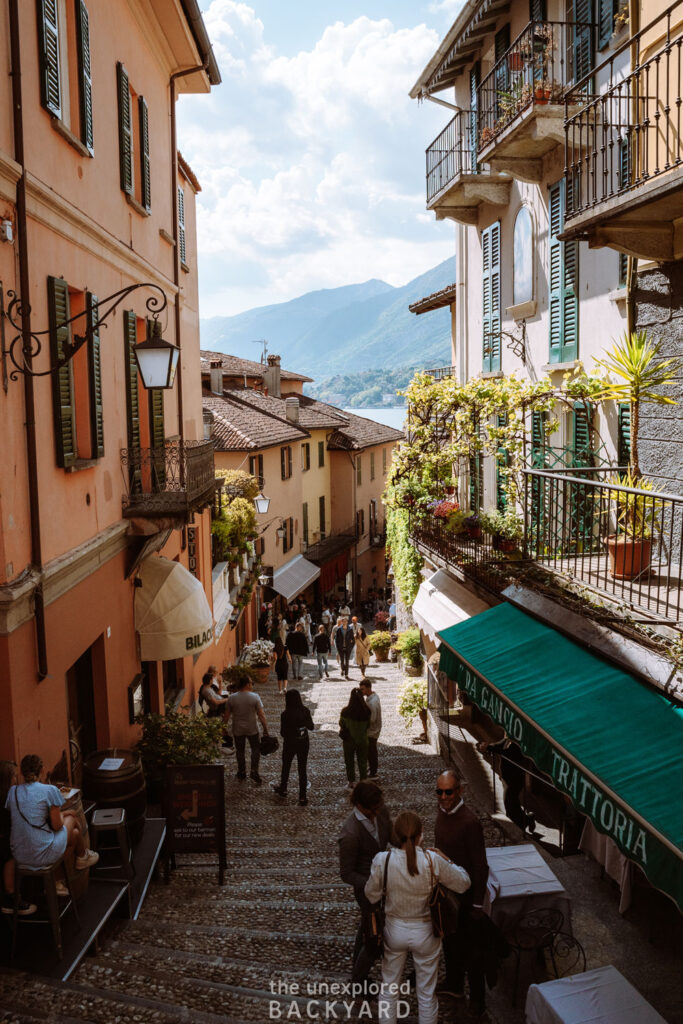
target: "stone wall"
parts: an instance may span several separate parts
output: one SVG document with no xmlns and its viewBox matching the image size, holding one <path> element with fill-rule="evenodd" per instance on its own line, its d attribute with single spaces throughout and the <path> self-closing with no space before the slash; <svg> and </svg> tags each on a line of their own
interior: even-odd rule
<svg viewBox="0 0 683 1024">
<path fill-rule="evenodd" d="M 647 328 L 656 340 L 661 341 L 661 353 L 663 357 L 679 356 L 682 360 L 675 382 L 663 391 L 677 401 L 677 405 L 641 405 L 639 439 L 639 452 L 641 471 L 655 482 L 657 489 L 671 493 L 683 494 L 683 260 L 639 273 L 635 301 L 635 329 Z"/>
</svg>

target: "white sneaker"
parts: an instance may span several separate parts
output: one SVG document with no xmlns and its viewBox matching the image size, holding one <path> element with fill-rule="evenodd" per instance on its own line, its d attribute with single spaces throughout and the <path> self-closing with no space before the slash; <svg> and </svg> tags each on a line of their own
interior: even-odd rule
<svg viewBox="0 0 683 1024">
<path fill-rule="evenodd" d="M 89 849 L 86 849 L 83 855 L 75 858 L 75 867 L 80 870 L 94 866 L 99 860 L 99 854 L 96 852 Z"/>
</svg>

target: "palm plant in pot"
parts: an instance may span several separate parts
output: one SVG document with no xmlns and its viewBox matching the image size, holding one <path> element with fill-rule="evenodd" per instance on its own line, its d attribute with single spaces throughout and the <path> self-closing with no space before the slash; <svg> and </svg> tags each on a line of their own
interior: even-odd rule
<svg viewBox="0 0 683 1024">
<path fill-rule="evenodd" d="M 658 390 L 673 382 L 681 366 L 678 358 L 661 358 L 659 344 L 644 330 L 623 334 L 603 360 L 596 360 L 596 364 L 615 377 L 607 379 L 599 397 L 628 403 L 630 410 L 630 449 L 628 473 L 610 482 L 631 490 L 612 492 L 616 499 L 616 532 L 607 536 L 607 545 L 612 575 L 616 578 L 632 578 L 649 568 L 653 535 L 659 528 L 662 503 L 652 495 L 653 485 L 641 476 L 638 441 L 641 406 L 645 404 L 672 405 L 676 401 Z M 649 492 L 649 496 L 633 494 L 633 490 Z"/>
<path fill-rule="evenodd" d="M 401 655 L 406 673 L 410 676 L 420 676 L 422 672 L 424 661 L 421 650 L 421 639 L 419 629 L 415 627 L 400 633 L 394 646 Z"/>
<path fill-rule="evenodd" d="M 389 650 L 391 646 L 391 635 L 388 631 L 376 630 L 368 635 L 368 645 L 375 655 L 377 662 L 385 662 L 388 660 Z"/>
</svg>

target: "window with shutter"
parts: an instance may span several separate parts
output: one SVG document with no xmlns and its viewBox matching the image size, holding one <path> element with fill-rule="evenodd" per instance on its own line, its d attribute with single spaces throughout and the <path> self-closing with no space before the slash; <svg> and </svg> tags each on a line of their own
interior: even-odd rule
<svg viewBox="0 0 683 1024">
<path fill-rule="evenodd" d="M 151 208 L 151 186 L 149 140 L 149 120 L 148 105 L 141 95 L 138 99 L 140 146 L 140 173 L 141 191 L 140 200 L 142 205 L 148 212 Z"/>
<path fill-rule="evenodd" d="M 325 463 L 325 441 L 318 441 L 318 464 L 319 468 L 323 467 Z"/>
<path fill-rule="evenodd" d="M 308 545 L 309 539 L 308 505 L 308 503 L 303 503 L 302 508 L 302 531 L 303 541 L 305 545 Z"/>
<path fill-rule="evenodd" d="M 291 516 L 288 521 L 289 550 L 293 549 L 294 539 L 294 521 Z"/>
<path fill-rule="evenodd" d="M 629 466 L 631 455 L 631 410 L 630 403 L 619 403 L 618 408 L 618 418 L 617 422 L 618 430 L 618 438 L 617 453 L 619 465 L 625 467 Z"/>
<path fill-rule="evenodd" d="M 383 447 L 382 454 L 382 472 L 385 477 L 387 470 L 387 449 Z"/>
<path fill-rule="evenodd" d="M 263 455 L 259 454 L 258 456 L 249 456 L 249 473 L 253 476 L 257 477 L 262 487 L 264 482 L 263 463 Z"/>
<path fill-rule="evenodd" d="M 551 187 L 549 198 L 549 363 L 558 363 L 578 359 L 578 271 L 578 242 L 561 242 L 557 236 L 563 231 L 565 203 L 565 184 L 564 180 Z"/>
<path fill-rule="evenodd" d="M 359 453 L 356 457 L 356 480 L 357 486 L 362 486 L 362 458 Z"/>
<path fill-rule="evenodd" d="M 614 30 L 614 17 L 618 9 L 618 4 L 617 0 L 597 0 L 598 8 L 598 48 L 603 49 L 608 45 L 611 36 Z"/>
<path fill-rule="evenodd" d="M 576 83 L 589 74 L 594 65 L 594 33 L 593 0 L 571 0 L 569 7 L 569 20 L 572 24 L 572 56 L 574 68 L 573 78 Z"/>
<path fill-rule="evenodd" d="M 531 466 L 534 468 L 543 468 L 545 463 L 545 451 L 546 439 L 544 426 L 546 418 L 546 413 L 539 411 L 533 411 L 531 423 Z"/>
<path fill-rule="evenodd" d="M 531 21 L 546 21 L 546 7 L 545 0 L 530 0 L 529 9 L 529 17 Z"/>
<path fill-rule="evenodd" d="M 302 470 L 307 472 L 310 468 L 310 443 L 302 443 L 301 449 L 302 461 Z"/>
<path fill-rule="evenodd" d="M 88 10 L 83 0 L 77 0 L 76 22 L 77 36 L 80 119 L 81 140 L 91 154 L 94 155 L 93 111 L 92 88 L 92 76 L 90 46 L 90 27 Z"/>
<path fill-rule="evenodd" d="M 129 451 L 128 463 L 129 467 L 129 484 L 131 493 L 140 493 L 142 486 L 140 462 L 138 453 L 141 445 L 140 410 L 138 382 L 138 371 L 134 351 L 137 340 L 137 333 L 136 314 L 131 311 L 125 311 L 123 319 L 127 425 L 127 444 Z"/>
<path fill-rule="evenodd" d="M 593 409 L 590 403 L 583 401 L 576 401 L 572 409 L 573 422 L 572 465 L 576 467 L 584 467 L 593 465 L 592 436 L 592 421 Z"/>
<path fill-rule="evenodd" d="M 119 133 L 120 179 L 120 188 L 132 197 L 134 193 L 133 154 L 133 139 L 130 94 L 128 74 L 123 64 L 118 61 L 117 67 L 118 101 Z"/>
<path fill-rule="evenodd" d="M 324 539 L 326 532 L 326 521 L 325 498 L 324 496 L 320 496 L 319 501 L 319 526 L 321 539 Z"/>
<path fill-rule="evenodd" d="M 99 328 L 95 326 L 97 319 L 97 297 L 87 292 L 86 297 L 87 315 L 90 319 L 91 330 L 88 353 L 91 439 L 93 457 L 100 458 L 104 456 L 104 440 L 102 390 L 101 359 Z"/>
<path fill-rule="evenodd" d="M 504 470 L 509 464 L 509 455 L 507 450 L 501 447 L 497 450 L 496 461 L 496 505 L 498 509 L 502 511 L 506 508 L 507 502 L 507 475 Z M 497 415 L 497 427 L 503 427 L 507 425 L 507 414 Z"/>
<path fill-rule="evenodd" d="M 178 221 L 179 247 L 180 259 L 182 264 L 186 264 L 186 240 L 185 217 L 184 190 L 179 185 L 178 190 Z"/>
<path fill-rule="evenodd" d="M 41 102 L 53 114 L 60 118 L 62 113 L 61 104 L 60 48 L 58 0 L 38 0 L 38 28 L 41 70 Z"/>
<path fill-rule="evenodd" d="M 483 348 L 483 372 L 493 372 L 501 369 L 501 317 L 500 294 L 501 285 L 500 276 L 500 222 L 496 222 L 482 231 L 483 296 L 482 303 Z"/>
<path fill-rule="evenodd" d="M 484 461 L 483 456 L 480 452 L 470 458 L 469 463 L 469 482 L 470 508 L 474 511 L 478 511 L 482 509 L 484 504 Z M 479 422 L 476 427 L 476 432 L 478 437 L 482 437 L 482 430 L 481 425 Z"/>
<path fill-rule="evenodd" d="M 370 453 L 370 479 L 372 482 L 375 478 L 375 455 L 374 451 Z"/>
<path fill-rule="evenodd" d="M 68 284 L 61 278 L 48 277 L 48 288 L 51 358 L 53 365 L 63 364 L 56 372 L 51 374 L 53 397 L 53 416 L 54 422 L 57 466 L 67 468 L 75 463 L 78 456 L 77 448 L 73 369 L 72 361 L 63 363 L 66 350 L 71 342 L 70 307 Z"/>
<path fill-rule="evenodd" d="M 499 118 L 503 112 L 501 105 L 502 94 L 506 93 L 509 87 L 509 77 L 507 61 L 502 61 L 501 59 L 510 47 L 510 27 L 507 23 L 496 33 L 494 43 L 494 60 L 496 65 L 495 76 L 496 101 L 497 109 L 496 118 Z"/>
<path fill-rule="evenodd" d="M 165 483 L 166 474 L 165 467 L 165 435 L 164 412 L 164 391 L 160 389 L 150 389 L 149 394 L 149 413 L 151 446 L 153 450 L 153 462 L 155 477 L 154 485 L 162 489 Z"/>
</svg>

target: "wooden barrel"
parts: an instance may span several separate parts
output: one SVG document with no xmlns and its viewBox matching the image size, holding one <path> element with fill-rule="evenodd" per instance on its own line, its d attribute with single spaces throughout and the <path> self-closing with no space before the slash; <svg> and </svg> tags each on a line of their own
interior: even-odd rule
<svg viewBox="0 0 683 1024">
<path fill-rule="evenodd" d="M 125 807 L 131 842 L 137 843 L 143 834 L 147 797 L 145 781 L 139 756 L 129 749 L 113 748 L 94 752 L 86 759 L 83 766 L 83 789 L 84 795 L 95 801 L 98 807 L 106 809 L 116 807 Z M 114 759 L 122 761 L 121 765 L 112 770 L 102 769 L 101 764 L 107 759 Z"/>
<path fill-rule="evenodd" d="M 83 808 L 80 789 L 70 796 L 60 808 L 62 812 L 70 812 L 75 815 L 82 836 L 86 847 L 89 848 L 89 838 L 88 827 Z M 89 868 L 82 870 L 76 870 L 72 860 L 69 866 L 70 872 L 69 876 L 73 895 L 78 900 L 87 893 L 89 878 Z M 72 857 L 71 851 L 68 856 Z"/>
</svg>

